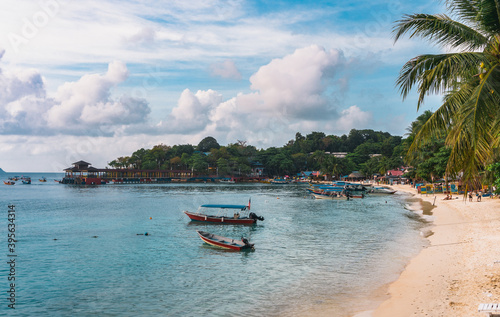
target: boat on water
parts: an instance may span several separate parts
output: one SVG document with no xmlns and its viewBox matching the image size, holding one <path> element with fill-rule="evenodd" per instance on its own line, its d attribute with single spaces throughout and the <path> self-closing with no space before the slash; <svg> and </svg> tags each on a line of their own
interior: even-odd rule
<svg viewBox="0 0 500 317">
<path fill-rule="evenodd" d="M 349 183 L 345 185 L 345 194 L 351 198 L 364 198 L 366 195 L 367 191 L 368 191 L 366 187 L 361 184 L 353 183 Z"/>
<path fill-rule="evenodd" d="M 288 184 L 290 183 L 289 180 L 286 179 L 276 178 L 269 181 L 271 182 L 269 183 L 274 184 Z"/>
<path fill-rule="evenodd" d="M 229 250 L 239 251 L 246 250 L 254 250 L 254 244 L 250 244 L 248 240 L 242 237 L 241 240 L 229 238 L 202 231 L 197 230 L 197 232 L 202 241 L 210 245 L 221 248 Z"/>
<path fill-rule="evenodd" d="M 47 181 L 45 177 L 41 177 L 43 178 L 39 179 L 40 182 L 47 182 Z"/>
<path fill-rule="evenodd" d="M 3 184 L 8 185 L 15 185 L 16 184 L 15 181 L 9 180 L 3 182 L 5 183 Z"/>
<path fill-rule="evenodd" d="M 343 194 L 337 193 L 339 194 L 333 193 L 314 193 L 314 192 L 310 194 L 316 199 L 320 199 L 337 200 L 348 200 L 351 199 L 347 196 Z"/>
<path fill-rule="evenodd" d="M 23 184 L 31 184 L 31 178 L 29 177 L 22 177 L 21 180 Z"/>
<path fill-rule="evenodd" d="M 370 194 L 393 194 L 397 191 L 387 186 L 375 186 L 373 187 L 367 191 Z"/>
<path fill-rule="evenodd" d="M 219 182 L 219 183 L 224 184 L 233 184 L 237 182 L 233 179 L 221 179 Z"/>
<path fill-rule="evenodd" d="M 360 184 L 357 184 L 345 182 L 334 182 L 330 185 L 316 185 L 311 188 L 306 189 L 316 198 L 319 199 L 333 199 L 340 198 L 348 200 L 347 198 L 365 198 L 367 191 L 366 187 Z"/>
<path fill-rule="evenodd" d="M 248 205 L 236 205 L 214 204 L 207 204 L 200 206 L 197 212 L 184 211 L 185 214 L 193 221 L 208 223 L 251 225 L 257 223 L 258 220 L 263 221 L 265 217 L 258 216 L 254 213 L 250 212 L 250 200 Z"/>
</svg>

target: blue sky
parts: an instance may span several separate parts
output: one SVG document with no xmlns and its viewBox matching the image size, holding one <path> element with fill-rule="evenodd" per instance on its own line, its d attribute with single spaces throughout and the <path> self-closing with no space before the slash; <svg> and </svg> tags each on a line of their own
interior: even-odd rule
<svg viewBox="0 0 500 317">
<path fill-rule="evenodd" d="M 394 85 L 399 70 L 406 61 L 419 54 L 437 52 L 441 49 L 415 39 L 403 39 L 394 44 L 391 33 L 394 21 L 406 13 L 441 13 L 445 10 L 435 1 L 281 1 L 145 1 L 69 1 L 65 0 L 17 1 L 3 0 L 0 15 L 0 167 L 7 171 L 29 171 L 59 172 L 81 158 L 100 168 L 119 156 L 125 156 L 140 148 L 150 148 L 157 144 L 198 144 L 205 136 L 214 136 L 222 146 L 242 140 L 261 148 L 284 145 L 299 132 L 305 135 L 313 131 L 339 135 L 348 133 L 352 128 L 385 131 L 402 136 L 409 124 L 424 110 L 438 108 L 441 96 L 430 96 L 421 110 L 417 113 L 415 93 L 403 101 Z"/>
</svg>

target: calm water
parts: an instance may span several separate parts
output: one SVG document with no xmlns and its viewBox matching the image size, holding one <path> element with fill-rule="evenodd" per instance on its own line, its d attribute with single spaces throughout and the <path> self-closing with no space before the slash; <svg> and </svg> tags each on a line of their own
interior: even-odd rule
<svg viewBox="0 0 500 317">
<path fill-rule="evenodd" d="M 61 174 L 28 174 L 34 179 L 31 185 L 0 186 L 0 201 L 4 210 L 0 223 L 2 259 L 0 266 L 0 290 L 8 291 L 7 204 L 16 204 L 16 311 L 10 310 L 5 295 L 0 298 L 0 314 L 16 316 L 300 316 L 318 307 L 334 308 L 334 316 L 347 316 L 375 305 L 371 300 L 378 289 L 396 277 L 411 256 L 417 253 L 423 244 L 418 231 L 426 224 L 412 212 L 406 209 L 404 195 L 372 197 L 350 201 L 323 201 L 306 198 L 305 185 L 231 184 L 226 185 L 204 184 L 117 185 L 82 187 L 57 184 L 53 179 L 61 179 Z M 197 209 L 199 205 L 209 203 L 246 204 L 251 196 L 252 210 L 266 219 L 254 227 L 193 224 L 181 211 Z M 236 238 L 247 236 L 256 247 L 254 252 L 234 253 L 205 246 L 197 235 L 196 229 Z M 40 176 L 47 176 L 47 183 L 37 181 Z M 362 303 L 353 310 L 353 301 Z"/>
</svg>

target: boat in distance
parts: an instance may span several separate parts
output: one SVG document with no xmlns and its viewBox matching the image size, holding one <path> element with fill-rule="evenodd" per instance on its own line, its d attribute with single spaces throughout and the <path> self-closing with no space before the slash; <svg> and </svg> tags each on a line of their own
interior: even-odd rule
<svg viewBox="0 0 500 317">
<path fill-rule="evenodd" d="M 379 186 L 375 187 L 375 185 L 373 188 L 368 190 L 368 193 L 371 194 L 393 194 L 397 191 L 387 186 Z"/>
<path fill-rule="evenodd" d="M 202 241 L 210 245 L 221 248 L 229 250 L 239 251 L 246 250 L 254 250 L 254 244 L 250 244 L 247 239 L 241 237 L 241 240 L 229 238 L 202 231 L 197 230 L 197 232 Z"/>
<path fill-rule="evenodd" d="M 340 194 L 336 195 L 337 194 L 323 193 L 311 193 L 311 194 L 315 199 L 319 199 L 338 200 L 349 200 L 350 198 L 348 196 Z"/>
<path fill-rule="evenodd" d="M 257 223 L 258 220 L 263 221 L 264 217 L 257 216 L 254 212 L 249 212 L 250 202 L 248 206 L 244 205 L 207 204 L 200 206 L 197 212 L 183 211 L 192 221 L 207 223 L 251 225 Z"/>
</svg>

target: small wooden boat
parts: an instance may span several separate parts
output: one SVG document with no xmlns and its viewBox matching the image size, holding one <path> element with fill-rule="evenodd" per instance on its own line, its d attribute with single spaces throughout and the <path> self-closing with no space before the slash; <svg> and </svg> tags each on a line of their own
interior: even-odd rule
<svg viewBox="0 0 500 317">
<path fill-rule="evenodd" d="M 340 194 L 338 195 L 322 193 L 311 193 L 311 194 L 315 199 L 319 199 L 336 200 L 349 200 L 349 197 Z"/>
<path fill-rule="evenodd" d="M 4 181 L 4 184 L 7 185 L 15 185 L 15 182 L 10 180 L 6 181 Z"/>
<path fill-rule="evenodd" d="M 386 194 L 391 195 L 389 194 L 393 194 L 397 191 L 389 187 L 385 186 L 379 186 L 375 187 L 375 186 L 368 190 L 369 195 L 370 194 Z"/>
<path fill-rule="evenodd" d="M 234 184 L 235 182 L 235 180 L 233 179 L 221 179 L 219 182 L 219 183 L 224 184 Z"/>
<path fill-rule="evenodd" d="M 254 212 L 249 212 L 250 208 L 250 201 L 248 206 L 242 205 L 232 205 L 210 204 L 200 206 L 197 212 L 184 211 L 185 214 L 193 221 L 208 223 L 229 224 L 250 225 L 255 224 L 258 220 L 263 221 L 264 217 L 257 216 Z"/>
<path fill-rule="evenodd" d="M 202 241 L 213 246 L 225 249 L 237 251 L 250 250 L 254 249 L 254 244 L 250 244 L 247 239 L 243 238 L 241 240 L 229 238 L 213 234 L 203 231 L 196 231 L 200 237 Z"/>
<path fill-rule="evenodd" d="M 279 178 L 277 178 L 270 180 L 270 183 L 273 184 L 289 184 L 290 182 L 288 180 Z"/>
<path fill-rule="evenodd" d="M 45 177 L 41 177 L 43 178 L 39 179 L 40 182 L 47 182 L 47 181 Z"/>
<path fill-rule="evenodd" d="M 31 184 L 31 178 L 26 176 L 23 176 L 21 179 L 23 184 Z"/>
</svg>

